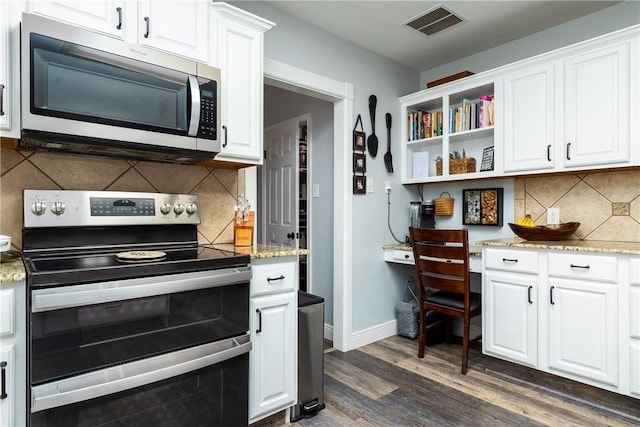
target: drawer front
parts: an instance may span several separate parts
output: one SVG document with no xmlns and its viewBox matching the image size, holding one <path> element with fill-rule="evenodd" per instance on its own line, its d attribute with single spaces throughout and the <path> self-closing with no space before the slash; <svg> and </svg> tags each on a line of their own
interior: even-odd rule
<svg viewBox="0 0 640 427">
<path fill-rule="evenodd" d="M 393 250 L 393 260 L 396 262 L 409 263 L 413 264 L 414 262 L 414 255 L 412 251 L 398 250 Z"/>
<path fill-rule="evenodd" d="M 296 273 L 296 267 L 294 262 L 288 262 L 284 263 L 278 263 L 266 265 L 260 265 L 252 266 L 253 275 L 252 282 L 252 295 L 290 291 L 294 290 L 297 282 Z"/>
<path fill-rule="evenodd" d="M 572 279 L 578 279 L 614 283 L 618 283 L 617 257 L 608 255 L 592 255 L 573 253 L 549 253 L 549 275 L 556 277 L 564 277 Z"/>
<path fill-rule="evenodd" d="M 14 333 L 14 315 L 15 293 L 14 289 L 9 289 L 0 291 L 0 335 L 10 335 Z"/>
<path fill-rule="evenodd" d="M 631 285 L 640 286 L 640 258 L 634 258 L 630 259 L 630 281 Z"/>
<path fill-rule="evenodd" d="M 505 271 L 536 274 L 539 269 L 538 252 L 530 251 L 525 251 L 509 249 L 485 249 L 486 261 L 486 268 Z"/>
</svg>

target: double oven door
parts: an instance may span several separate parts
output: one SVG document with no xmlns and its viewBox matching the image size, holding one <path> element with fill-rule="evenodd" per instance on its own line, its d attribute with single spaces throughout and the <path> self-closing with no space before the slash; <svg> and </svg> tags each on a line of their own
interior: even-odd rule
<svg viewBox="0 0 640 427">
<path fill-rule="evenodd" d="M 216 270 L 92 283 L 30 288 L 29 376 L 30 380 L 30 426 L 118 425 L 123 426 L 223 426 L 248 425 L 248 355 L 251 348 L 249 337 L 249 281 L 252 273 L 249 267 Z"/>
</svg>

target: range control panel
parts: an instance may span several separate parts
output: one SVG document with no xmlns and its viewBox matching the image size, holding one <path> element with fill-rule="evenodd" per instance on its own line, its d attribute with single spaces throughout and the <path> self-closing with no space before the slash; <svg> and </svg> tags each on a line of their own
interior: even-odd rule
<svg viewBox="0 0 640 427">
<path fill-rule="evenodd" d="M 98 191 L 58 190 L 24 190 L 23 197 L 24 207 L 24 224 L 25 228 L 36 227 L 144 225 L 170 224 L 200 224 L 199 204 L 198 195 L 155 193 Z"/>
</svg>

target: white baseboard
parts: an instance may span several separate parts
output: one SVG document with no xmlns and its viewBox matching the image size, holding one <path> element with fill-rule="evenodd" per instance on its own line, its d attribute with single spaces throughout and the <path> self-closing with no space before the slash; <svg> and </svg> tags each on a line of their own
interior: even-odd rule
<svg viewBox="0 0 640 427">
<path fill-rule="evenodd" d="M 369 328 L 354 332 L 351 341 L 354 349 L 361 347 L 397 334 L 397 320 L 393 320 Z M 324 324 L 324 338 L 330 341 L 333 341 L 333 325 Z M 482 333 L 482 329 L 481 325 L 471 324 L 470 337 L 472 338 L 478 336 Z M 453 326 L 453 334 L 462 337 L 462 322 L 455 319 Z"/>
</svg>

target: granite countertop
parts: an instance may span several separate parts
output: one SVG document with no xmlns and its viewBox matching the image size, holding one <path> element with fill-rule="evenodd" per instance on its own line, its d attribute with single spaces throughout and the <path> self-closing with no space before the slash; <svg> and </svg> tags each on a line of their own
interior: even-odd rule
<svg viewBox="0 0 640 427">
<path fill-rule="evenodd" d="M 412 251 L 412 247 L 406 243 L 392 243 L 390 244 L 383 244 L 382 247 L 384 249 L 392 249 L 397 250 Z M 481 257 L 482 255 L 481 247 L 472 245 L 469 245 L 469 256 L 474 256 Z"/>
<path fill-rule="evenodd" d="M 25 281 L 26 279 L 26 274 L 23 263 L 21 257 L 12 261 L 0 263 L 0 283 L 9 283 Z"/>
<path fill-rule="evenodd" d="M 232 244 L 213 244 L 212 247 L 244 254 L 249 254 L 252 259 L 258 259 L 293 256 L 303 255 L 307 255 L 311 252 L 307 249 L 299 248 L 289 248 L 280 246 L 272 245 L 258 244 L 250 246 L 236 246 Z"/>
<path fill-rule="evenodd" d="M 518 238 L 508 238 L 506 239 L 501 239 L 481 241 L 476 242 L 476 245 L 482 246 L 501 247 L 510 247 L 536 249 L 591 252 L 625 254 L 640 255 L 640 243 L 636 242 L 598 241 L 574 240 L 552 241 L 529 241 Z"/>
</svg>

